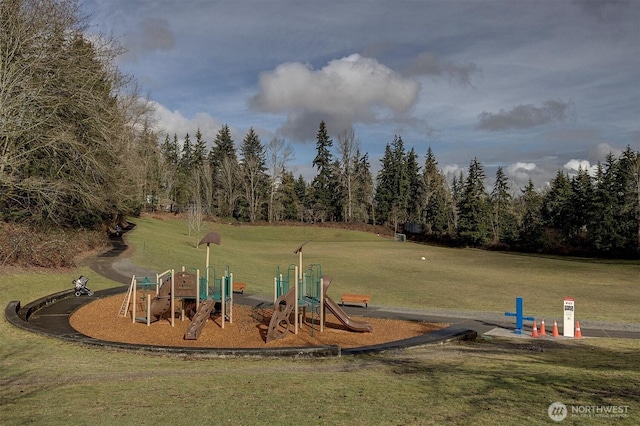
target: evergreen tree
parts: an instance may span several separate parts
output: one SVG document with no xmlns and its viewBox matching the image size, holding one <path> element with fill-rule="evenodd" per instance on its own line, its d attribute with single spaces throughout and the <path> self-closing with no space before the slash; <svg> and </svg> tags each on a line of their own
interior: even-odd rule
<svg viewBox="0 0 640 426">
<path fill-rule="evenodd" d="M 187 133 L 184 138 L 181 151 L 181 155 L 179 161 L 179 169 L 181 173 L 185 175 L 185 176 L 189 174 L 189 171 L 193 163 L 193 146 L 190 139 L 190 135 Z"/>
<path fill-rule="evenodd" d="M 274 208 L 275 214 L 274 216 L 282 220 L 297 220 L 300 216 L 300 211 L 301 207 L 300 202 L 296 193 L 296 185 L 297 183 L 292 172 L 286 171 L 282 175 L 281 185 L 279 187 L 277 208 Z"/>
<path fill-rule="evenodd" d="M 169 136 L 170 135 L 166 134 L 165 139 L 161 147 L 161 151 L 165 160 L 165 164 L 177 167 L 179 158 L 179 148 L 177 140 L 177 135 L 174 134 L 173 140 L 170 140 Z"/>
<path fill-rule="evenodd" d="M 311 186 L 313 200 L 312 205 L 314 212 L 314 220 L 318 220 L 322 221 L 328 218 L 330 219 L 335 217 L 336 210 L 333 204 L 336 189 L 334 171 L 334 163 L 330 149 L 333 145 L 333 141 L 329 136 L 324 121 L 321 121 L 317 135 L 316 146 L 317 153 L 312 163 L 317 170 L 317 174 L 313 180 Z"/>
<path fill-rule="evenodd" d="M 490 196 L 491 212 L 493 236 L 494 241 L 509 244 L 515 243 L 517 235 L 517 221 L 514 209 L 513 200 L 510 191 L 507 177 L 504 173 L 502 167 L 497 168 L 495 184 Z"/>
<path fill-rule="evenodd" d="M 549 227 L 553 231 L 560 237 L 560 241 L 556 241 L 556 243 L 562 242 L 570 237 L 571 231 L 571 221 L 572 207 L 570 201 L 572 193 L 571 183 L 568 177 L 563 172 L 559 170 L 554 179 L 551 180 L 549 190 L 543 195 L 542 215 L 545 226 Z"/>
<path fill-rule="evenodd" d="M 392 144 L 385 147 L 385 154 L 381 160 L 382 166 L 377 178 L 376 201 L 380 218 L 393 225 L 395 231 L 397 232 L 400 224 L 405 222 L 407 218 L 410 182 L 408 176 L 407 161 L 402 138 L 396 135 Z"/>
<path fill-rule="evenodd" d="M 238 161 L 233 139 L 228 125 L 225 124 L 217 133 L 208 157 L 215 190 L 215 200 L 219 215 L 226 217 L 232 217 L 235 213 L 237 201 L 239 197 L 239 180 Z"/>
<path fill-rule="evenodd" d="M 418 164 L 418 157 L 414 149 L 412 147 L 406 157 L 406 165 L 408 189 L 407 200 L 407 222 L 417 223 L 421 218 L 421 191 L 422 193 L 420 167 Z"/>
<path fill-rule="evenodd" d="M 452 197 L 450 217 L 450 229 L 455 229 L 455 234 L 458 235 L 459 215 L 459 207 L 463 196 L 465 179 L 462 171 L 461 170 L 458 177 L 454 176 L 452 182 L 451 193 Z"/>
<path fill-rule="evenodd" d="M 237 162 L 237 157 L 234 144 L 229 126 L 225 123 L 221 128 L 216 135 L 208 157 L 213 172 L 219 169 L 222 163 L 222 160 L 225 156 Z"/>
<path fill-rule="evenodd" d="M 198 128 L 195 134 L 196 141 L 192 148 L 192 153 L 191 164 L 192 166 L 196 165 L 200 165 L 207 158 L 207 154 L 206 141 L 204 141 L 203 136 L 199 128 Z"/>
<path fill-rule="evenodd" d="M 622 248 L 624 244 L 623 237 L 620 233 L 620 229 L 617 223 L 619 208 L 617 196 L 616 177 L 618 166 L 613 154 L 609 153 L 604 168 L 600 163 L 598 166 L 593 191 L 593 198 L 592 207 L 588 216 L 588 238 L 590 247 L 598 252 L 610 253 Z"/>
<path fill-rule="evenodd" d="M 536 251 L 540 249 L 542 243 L 541 239 L 543 234 L 543 225 L 541 209 L 542 209 L 542 198 L 536 190 L 532 180 L 530 178 L 527 185 L 523 191 L 522 189 L 522 194 L 518 201 L 521 212 L 521 218 L 519 232 L 518 243 L 520 247 L 527 251 Z"/>
<path fill-rule="evenodd" d="M 484 169 L 475 157 L 470 164 L 467 177 L 459 204 L 458 235 L 463 243 L 473 246 L 483 246 L 488 240 L 490 235 L 489 226 L 489 213 L 487 196 L 484 184 L 485 178 Z"/>
<path fill-rule="evenodd" d="M 424 227 L 424 232 L 429 235 L 441 236 L 448 231 L 451 197 L 446 186 L 446 180 L 439 168 L 434 154 L 430 146 L 427 151 L 424 168 L 421 181 L 420 200 L 422 215 L 422 220 Z"/>
<path fill-rule="evenodd" d="M 307 184 L 302 175 L 300 174 L 294 183 L 294 189 L 295 195 L 300 204 L 299 205 L 299 218 L 302 222 L 306 216 L 306 212 L 310 207 L 308 197 L 309 188 Z"/>
<path fill-rule="evenodd" d="M 583 245 L 588 231 L 587 226 L 589 222 L 589 215 L 591 211 L 593 198 L 593 187 L 592 180 L 586 169 L 580 168 L 576 176 L 571 179 L 571 195 L 569 200 L 570 206 L 570 236 L 577 243 Z"/>
<path fill-rule="evenodd" d="M 619 161 L 618 191 L 620 211 L 620 223 L 621 231 L 626 241 L 625 246 L 628 250 L 636 255 L 640 255 L 640 151 L 634 151 L 628 146 L 621 155 Z"/>
<path fill-rule="evenodd" d="M 373 178 L 371 174 L 368 153 L 361 155 L 359 149 L 356 153 L 355 174 L 356 182 L 354 198 L 354 209 L 353 216 L 355 220 L 368 223 L 371 216 L 373 216 L 373 195 L 374 191 L 373 184 Z"/>
</svg>

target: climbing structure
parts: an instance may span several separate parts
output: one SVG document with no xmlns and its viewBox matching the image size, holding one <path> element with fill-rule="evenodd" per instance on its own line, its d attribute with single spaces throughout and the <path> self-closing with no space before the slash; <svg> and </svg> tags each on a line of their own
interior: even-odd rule
<svg viewBox="0 0 640 426">
<path fill-rule="evenodd" d="M 290 328 L 290 319 L 296 308 L 296 291 L 295 287 L 289 290 L 285 295 L 281 296 L 276 300 L 273 314 L 271 318 L 268 330 L 267 329 L 266 343 L 269 343 L 270 341 L 280 339 L 286 335 Z"/>
</svg>

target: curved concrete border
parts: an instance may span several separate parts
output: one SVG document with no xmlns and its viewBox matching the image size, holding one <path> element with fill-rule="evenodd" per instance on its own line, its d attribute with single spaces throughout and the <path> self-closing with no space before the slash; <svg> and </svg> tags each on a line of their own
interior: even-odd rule
<svg viewBox="0 0 640 426">
<path fill-rule="evenodd" d="M 92 300 L 126 291 L 125 287 L 117 287 L 97 292 L 91 297 L 75 298 L 73 290 L 64 291 L 44 297 L 21 307 L 20 301 L 12 301 L 5 307 L 5 317 L 13 325 L 24 330 L 61 339 L 69 342 L 112 349 L 155 354 L 205 358 L 248 357 L 331 357 L 345 355 L 354 355 L 379 352 L 429 344 L 442 343 L 454 340 L 473 340 L 478 336 L 476 331 L 457 326 L 448 327 L 435 332 L 411 338 L 377 345 L 355 348 L 343 349 L 336 345 L 305 347 L 267 348 L 202 348 L 167 346 L 155 346 L 105 341 L 87 336 L 73 329 L 69 323 L 69 317 L 73 311 Z M 47 328 L 33 323 L 29 320 L 44 308 L 54 308 L 56 304 L 62 305 L 66 300 L 66 305 L 55 321 L 46 321 Z"/>
</svg>

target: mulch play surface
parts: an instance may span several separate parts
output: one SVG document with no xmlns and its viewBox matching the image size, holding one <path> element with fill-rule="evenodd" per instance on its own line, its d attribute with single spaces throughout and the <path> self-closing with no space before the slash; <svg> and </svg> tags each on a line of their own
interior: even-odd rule
<svg viewBox="0 0 640 426">
<path fill-rule="evenodd" d="M 213 316 L 207 322 L 197 340 L 184 340 L 184 334 L 191 321 L 187 317 L 183 322 L 177 316 L 172 327 L 169 319 L 164 319 L 151 324 L 132 323 L 131 316 L 123 317 L 118 315 L 124 296 L 117 295 L 94 301 L 78 309 L 70 318 L 70 323 L 73 328 L 88 336 L 107 341 L 164 346 L 218 348 L 263 348 L 296 347 L 327 345 L 337 345 L 343 348 L 359 347 L 379 344 L 418 336 L 444 328 L 447 324 L 441 324 L 361 317 L 356 319 L 369 321 L 373 327 L 373 333 L 362 333 L 349 331 L 327 310 L 324 332 L 320 332 L 317 325 L 312 329 L 309 316 L 297 335 L 293 334 L 293 323 L 286 337 L 266 344 L 265 337 L 273 310 L 269 308 L 233 304 L 233 323 L 225 322 L 225 329 L 221 328 L 221 319 L 219 315 Z"/>
</svg>

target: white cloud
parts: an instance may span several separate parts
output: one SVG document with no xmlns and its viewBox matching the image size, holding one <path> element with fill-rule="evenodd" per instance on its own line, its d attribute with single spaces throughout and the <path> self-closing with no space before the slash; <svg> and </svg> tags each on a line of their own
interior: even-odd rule
<svg viewBox="0 0 640 426">
<path fill-rule="evenodd" d="M 526 185 L 530 179 L 534 180 L 532 175 L 537 171 L 537 166 L 535 163 L 527 162 L 516 162 L 508 165 L 505 171 L 506 175 L 513 181 L 514 187 L 518 187 Z"/>
<path fill-rule="evenodd" d="M 570 174 L 574 174 L 581 170 L 586 170 L 590 176 L 595 176 L 597 169 L 597 165 L 591 165 L 589 161 L 586 160 L 570 159 L 563 167 L 568 170 Z"/>
<path fill-rule="evenodd" d="M 196 130 L 200 129 L 204 140 L 208 142 L 208 146 L 210 146 L 217 133 L 220 129 L 222 125 L 218 120 L 203 112 L 198 113 L 192 118 L 187 118 L 178 110 L 172 111 L 158 103 L 154 102 L 155 115 L 158 125 L 158 129 L 161 135 L 167 133 L 171 139 L 175 133 L 181 142 L 185 136 L 188 132 L 193 141 Z"/>
<path fill-rule="evenodd" d="M 457 164 L 448 164 L 443 167 L 442 171 L 445 176 L 450 180 L 454 177 L 458 177 L 461 171 L 465 171 Z"/>
<path fill-rule="evenodd" d="M 320 120 L 326 120 L 328 127 L 332 120 L 344 127 L 350 126 L 354 123 L 372 123 L 401 117 L 413 107 L 416 101 L 420 86 L 414 79 L 404 77 L 374 59 L 354 54 L 346 57 L 330 61 L 326 66 L 318 70 L 313 70 L 310 66 L 297 62 L 286 63 L 278 66 L 272 71 L 261 74 L 259 81 L 260 92 L 249 101 L 250 106 L 257 110 L 270 113 L 287 113 L 287 123 L 280 128 L 291 137 L 304 140 L 314 136 Z M 338 132 L 343 129 L 334 127 L 334 131 Z"/>
</svg>

